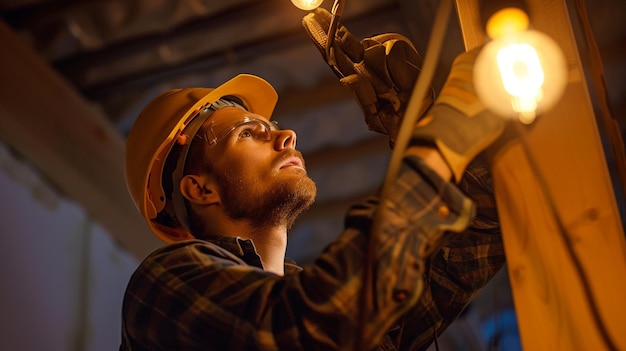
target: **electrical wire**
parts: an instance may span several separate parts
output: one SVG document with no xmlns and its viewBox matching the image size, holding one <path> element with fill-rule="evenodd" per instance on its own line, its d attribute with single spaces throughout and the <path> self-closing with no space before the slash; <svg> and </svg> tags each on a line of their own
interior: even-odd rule
<svg viewBox="0 0 626 351">
<path fill-rule="evenodd" d="M 589 279 L 578 256 L 575 251 L 571 236 L 565 226 L 558 212 L 554 199 L 551 194 L 546 181 L 541 172 L 526 140 L 523 135 L 522 125 L 516 123 L 515 131 L 521 143 L 523 151 L 529 163 L 530 169 L 538 183 L 541 193 L 545 196 L 547 207 L 555 221 L 556 227 L 565 245 L 566 254 L 568 255 L 583 288 L 582 292 L 589 306 L 593 320 L 602 340 L 606 346 L 606 350 L 613 350 L 617 351 L 618 349 L 615 343 L 612 339 L 600 315 L 599 308 L 593 293 Z"/>
<path fill-rule="evenodd" d="M 342 76 L 344 76 L 338 68 L 333 47 L 339 20 L 343 14 L 343 12 L 345 1 L 343 0 L 335 0 L 333 6 L 331 10 L 331 19 L 327 36 L 327 41 L 325 51 L 326 56 L 328 65 L 337 73 Z"/>
<path fill-rule="evenodd" d="M 430 91 L 431 84 L 443 44 L 452 8 L 452 0 L 441 0 L 439 4 L 426 51 L 423 66 L 408 103 L 390 160 L 380 196 L 380 205 L 386 199 L 397 177 L 404 156 L 404 152 L 409 143 L 411 134 L 421 111 L 424 99 Z M 374 286 L 373 282 L 374 278 L 372 269 L 374 264 L 375 240 L 372 239 L 382 230 L 383 214 L 379 205 L 374 214 L 371 231 L 365 253 L 363 273 L 363 287 L 369 287 Z M 360 313 L 357 337 L 355 343 L 354 351 L 362 351 L 366 349 L 363 344 L 366 337 L 368 302 L 372 300 L 372 289 L 365 288 L 359 293 Z M 418 287 L 420 295 L 423 289 L 423 281 Z"/>
</svg>

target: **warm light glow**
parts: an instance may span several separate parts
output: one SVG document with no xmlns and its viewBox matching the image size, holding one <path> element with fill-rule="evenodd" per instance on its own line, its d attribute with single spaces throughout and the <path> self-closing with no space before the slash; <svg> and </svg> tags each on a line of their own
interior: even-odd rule
<svg viewBox="0 0 626 351">
<path fill-rule="evenodd" d="M 554 105 L 562 95 L 567 78 L 567 71 L 564 57 L 559 47 L 551 38 L 544 34 L 536 31 L 526 31 L 521 33 L 511 34 L 488 43 L 481 51 L 477 59 L 474 71 L 474 78 L 477 94 L 481 100 L 490 110 L 503 116 L 517 118 L 524 123 L 532 123 L 538 113 L 545 111 Z"/>
<path fill-rule="evenodd" d="M 294 5 L 300 9 L 305 10 L 312 10 L 320 6 L 323 1 L 324 0 L 291 0 Z"/>
<path fill-rule="evenodd" d="M 527 44 L 511 44 L 500 49 L 497 53 L 496 58 L 501 77 L 505 90 L 511 97 L 512 106 L 515 111 L 524 114 L 532 113 L 537 109 L 537 104 L 542 98 L 542 88 L 544 81 L 544 73 L 536 51 L 533 47 Z"/>
<path fill-rule="evenodd" d="M 522 10 L 518 8 L 505 8 L 500 10 L 491 16 L 487 22 L 486 27 L 486 31 L 490 38 L 495 39 L 505 36 L 509 34 L 524 32 L 529 27 L 529 19 L 526 13 Z"/>
</svg>

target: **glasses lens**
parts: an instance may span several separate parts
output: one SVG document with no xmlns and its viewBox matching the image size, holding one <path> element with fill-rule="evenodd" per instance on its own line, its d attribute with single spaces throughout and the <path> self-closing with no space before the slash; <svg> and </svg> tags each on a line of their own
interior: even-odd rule
<svg viewBox="0 0 626 351">
<path fill-rule="evenodd" d="M 242 123 L 235 127 L 234 132 L 238 134 L 238 138 L 245 138 L 252 137 L 261 140 L 266 141 L 271 140 L 270 126 L 266 123 L 259 120 L 254 119 Z"/>
<path fill-rule="evenodd" d="M 277 123 L 273 122 L 271 126 L 266 122 L 262 120 L 254 118 L 245 117 L 244 120 L 237 123 L 224 130 L 220 131 L 213 129 L 217 126 L 212 125 L 209 129 L 207 134 L 207 138 L 209 141 L 210 147 L 213 147 L 222 139 L 227 137 L 233 133 L 237 135 L 237 138 L 247 138 L 251 137 L 259 140 L 266 141 L 271 140 L 271 130 L 278 130 Z"/>
</svg>

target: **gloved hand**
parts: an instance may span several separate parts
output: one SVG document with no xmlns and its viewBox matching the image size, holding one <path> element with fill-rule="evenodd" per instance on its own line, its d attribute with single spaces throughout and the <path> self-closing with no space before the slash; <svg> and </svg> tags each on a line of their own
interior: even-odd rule
<svg viewBox="0 0 626 351">
<path fill-rule="evenodd" d="M 340 79 L 340 83 L 352 91 L 364 114 L 366 125 L 371 130 L 390 136 L 390 143 L 394 145 L 404 112 L 423 61 L 411 42 L 404 36 L 394 33 L 382 34 L 359 41 L 343 25 L 338 25 L 333 47 L 336 65 L 331 65 L 326 54 L 327 35 L 331 20 L 331 14 L 323 8 L 318 8 L 303 18 L 302 22 L 306 31 L 326 61 Z M 432 94 L 425 98 L 421 114 L 431 105 L 434 98 Z"/>
<path fill-rule="evenodd" d="M 495 142 L 505 129 L 507 120 L 490 111 L 486 107 L 476 95 L 473 80 L 473 67 L 481 46 L 468 52 L 462 53 L 454 60 L 450 72 L 438 98 L 414 128 L 411 139 L 410 144 L 415 145 L 435 145 L 452 171 L 455 180 L 459 183 L 467 166 L 476 156 Z"/>
</svg>

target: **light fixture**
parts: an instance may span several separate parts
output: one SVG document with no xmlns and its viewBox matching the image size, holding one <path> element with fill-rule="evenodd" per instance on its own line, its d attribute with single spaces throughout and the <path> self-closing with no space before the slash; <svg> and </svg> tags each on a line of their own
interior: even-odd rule
<svg viewBox="0 0 626 351">
<path fill-rule="evenodd" d="M 529 30 L 529 19 L 523 6 L 510 6 L 512 7 L 489 8 L 485 23 L 486 32 L 493 40 L 486 44 L 478 55 L 474 69 L 474 79 L 477 95 L 490 110 L 505 117 L 518 118 L 522 123 L 529 124 L 533 122 L 538 114 L 551 108 L 561 98 L 567 79 L 567 73 L 565 59 L 557 43 L 545 34 L 535 30 Z"/>
<path fill-rule="evenodd" d="M 323 1 L 324 0 L 291 0 L 292 3 L 298 8 L 304 10 L 312 10 L 320 6 Z"/>
</svg>

